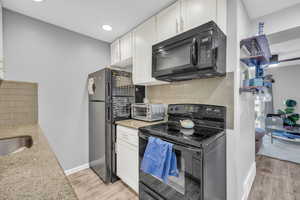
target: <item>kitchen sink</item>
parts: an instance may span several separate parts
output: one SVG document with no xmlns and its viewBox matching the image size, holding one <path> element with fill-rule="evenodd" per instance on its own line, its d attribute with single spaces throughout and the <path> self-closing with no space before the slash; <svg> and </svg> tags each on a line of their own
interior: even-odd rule
<svg viewBox="0 0 300 200">
<path fill-rule="evenodd" d="M 22 151 L 27 148 L 31 148 L 33 144 L 33 141 L 31 136 L 20 136 L 18 137 L 14 137 L 10 138 L 0 139 L 0 156 L 3 156 L 13 154 Z"/>
</svg>

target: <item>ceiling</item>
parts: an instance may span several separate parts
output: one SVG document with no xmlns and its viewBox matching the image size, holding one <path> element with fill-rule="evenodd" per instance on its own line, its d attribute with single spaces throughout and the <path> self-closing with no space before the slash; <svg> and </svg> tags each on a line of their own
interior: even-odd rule
<svg viewBox="0 0 300 200">
<path fill-rule="evenodd" d="M 248 12 L 250 18 L 253 19 L 264 16 L 283 9 L 286 8 L 287 8 L 300 3 L 300 0 L 243 0 L 245 6 Z"/>
<path fill-rule="evenodd" d="M 6 8 L 43 21 L 92 37 L 98 39 L 109 42 L 111 42 L 118 37 L 124 34 L 163 8 L 174 2 L 176 0 L 95 0 L 46 0 L 43 2 L 38 3 L 31 0 L 2 0 L 4 8 Z M 112 26 L 113 30 L 109 32 L 102 30 L 102 25 L 107 24 Z"/>
<path fill-rule="evenodd" d="M 294 58 L 300 57 L 300 27 L 294 27 L 296 28 L 289 29 L 284 31 L 278 32 L 268 35 L 268 37 L 272 54 L 276 54 L 279 55 L 279 60 L 289 59 Z M 280 63 L 279 67 L 280 66 L 295 65 L 297 64 L 299 67 L 300 61 L 300 60 L 297 61 Z"/>
</svg>

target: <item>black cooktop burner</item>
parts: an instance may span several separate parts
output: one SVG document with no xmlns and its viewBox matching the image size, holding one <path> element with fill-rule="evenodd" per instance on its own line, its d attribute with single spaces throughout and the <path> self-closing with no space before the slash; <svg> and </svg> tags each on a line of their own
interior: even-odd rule
<svg viewBox="0 0 300 200">
<path fill-rule="evenodd" d="M 142 133 L 146 133 L 147 135 L 162 138 L 178 144 L 190 145 L 198 147 L 202 147 L 203 145 L 208 144 L 212 142 L 225 134 L 226 114 L 226 108 L 221 106 L 208 105 L 200 104 L 170 104 L 168 107 L 168 122 L 145 127 L 139 129 Z M 194 121 L 195 127 L 192 129 L 185 129 L 181 127 L 179 121 L 188 119 Z"/>
<path fill-rule="evenodd" d="M 213 128 L 201 126 L 197 126 L 192 129 L 187 129 L 181 128 L 179 124 L 177 123 L 169 122 L 165 122 L 167 123 L 163 123 L 149 126 L 141 128 L 140 130 L 144 132 L 148 132 L 151 135 L 171 140 L 175 142 L 199 147 L 206 143 L 211 143 L 209 142 L 223 135 L 224 134 L 224 130 L 223 129 Z"/>
</svg>

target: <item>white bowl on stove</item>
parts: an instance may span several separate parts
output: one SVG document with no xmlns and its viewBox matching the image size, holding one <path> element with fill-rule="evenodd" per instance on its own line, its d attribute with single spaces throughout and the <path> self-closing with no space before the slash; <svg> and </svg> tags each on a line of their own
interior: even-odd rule
<svg viewBox="0 0 300 200">
<path fill-rule="evenodd" d="M 191 120 L 180 120 L 181 127 L 186 129 L 190 129 L 194 128 L 195 125 L 193 121 Z"/>
</svg>

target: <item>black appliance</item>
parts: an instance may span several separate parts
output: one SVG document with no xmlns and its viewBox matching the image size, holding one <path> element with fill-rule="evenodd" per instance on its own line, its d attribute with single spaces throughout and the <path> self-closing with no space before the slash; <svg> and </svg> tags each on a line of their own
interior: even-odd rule
<svg viewBox="0 0 300 200">
<path fill-rule="evenodd" d="M 157 44 L 152 47 L 152 76 L 159 80 L 171 82 L 172 81 L 179 81 L 200 78 L 206 78 L 226 75 L 226 36 L 217 25 L 215 22 L 212 21 L 205 24 L 169 39 Z"/>
<path fill-rule="evenodd" d="M 145 93 L 145 86 L 141 86 L 137 85 L 135 87 L 135 103 L 144 103 Z"/>
<path fill-rule="evenodd" d="M 174 144 L 173 149 L 176 154 L 179 173 L 179 177 L 170 177 L 167 184 L 151 175 L 147 174 L 140 170 L 139 175 L 139 199 L 144 200 L 226 200 L 226 137 L 225 133 L 226 113 L 226 108 L 221 106 L 193 104 L 175 104 L 168 106 L 168 122 L 145 127 L 139 129 L 139 163 L 141 163 L 148 141 L 149 136 L 153 136 Z M 178 120 L 189 119 L 196 123 L 193 129 L 182 129 Z"/>
<path fill-rule="evenodd" d="M 88 85 L 89 93 L 89 158 L 90 168 L 106 183 L 117 181 L 116 172 L 116 155 L 115 150 L 116 132 L 115 123 L 116 121 L 130 118 L 131 112 L 131 104 L 135 102 L 135 88 L 132 82 L 132 78 L 131 73 L 108 69 L 104 69 L 88 75 L 89 81 Z"/>
</svg>

